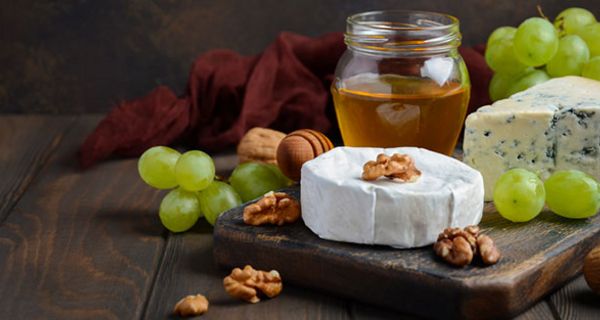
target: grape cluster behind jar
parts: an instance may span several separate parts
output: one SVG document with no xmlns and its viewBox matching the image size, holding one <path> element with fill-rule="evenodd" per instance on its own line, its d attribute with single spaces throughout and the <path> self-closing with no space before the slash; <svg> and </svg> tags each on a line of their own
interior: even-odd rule
<svg viewBox="0 0 600 320">
<path fill-rule="evenodd" d="M 582 8 L 570 8 L 561 12 L 552 23 L 546 17 L 533 17 L 526 20 L 517 27 L 504 26 L 497 29 L 488 38 L 485 56 L 487 64 L 495 73 L 489 85 L 490 98 L 494 101 L 506 98 L 513 94 L 527 89 L 555 77 L 574 75 L 600 80 L 600 24 L 591 12 Z"/>
</svg>

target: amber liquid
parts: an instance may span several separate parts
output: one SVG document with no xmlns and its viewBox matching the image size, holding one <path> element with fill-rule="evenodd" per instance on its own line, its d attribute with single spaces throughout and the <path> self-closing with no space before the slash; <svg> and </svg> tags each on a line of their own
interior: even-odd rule
<svg viewBox="0 0 600 320">
<path fill-rule="evenodd" d="M 469 97 L 470 86 L 452 82 L 440 86 L 432 80 L 392 75 L 381 75 L 365 74 L 348 79 L 337 89 L 333 85 L 332 90 L 337 118 L 345 146 L 376 147 L 388 147 L 411 146 L 421 147 L 449 155 L 453 153 L 465 118 Z"/>
</svg>

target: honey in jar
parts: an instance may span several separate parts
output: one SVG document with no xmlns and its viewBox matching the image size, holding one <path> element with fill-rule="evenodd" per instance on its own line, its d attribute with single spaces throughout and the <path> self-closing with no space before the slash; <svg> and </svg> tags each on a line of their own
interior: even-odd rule
<svg viewBox="0 0 600 320">
<path fill-rule="evenodd" d="M 450 155 L 455 148 L 466 114 L 470 93 L 470 85 L 464 62 L 456 50 L 461 41 L 456 18 L 438 13 L 406 11 L 380 11 L 359 14 L 348 18 L 348 26 L 345 39 L 348 49 L 338 63 L 335 80 L 331 87 L 339 126 L 345 146 L 379 147 L 417 146 Z"/>
<path fill-rule="evenodd" d="M 469 87 L 455 82 L 446 83 L 440 86 L 432 80 L 394 75 L 362 75 L 347 80 L 342 89 L 333 88 L 332 92 L 336 107 L 338 122 L 346 146 L 376 146 L 381 147 L 418 146 L 442 153 L 452 154 L 463 123 L 469 98 Z"/>
</svg>

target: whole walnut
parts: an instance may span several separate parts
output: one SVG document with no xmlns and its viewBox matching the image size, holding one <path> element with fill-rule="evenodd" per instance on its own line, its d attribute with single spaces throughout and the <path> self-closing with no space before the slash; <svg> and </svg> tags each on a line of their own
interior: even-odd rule
<svg viewBox="0 0 600 320">
<path fill-rule="evenodd" d="M 237 148 L 237 152 L 240 163 L 247 162 L 260 162 L 264 163 L 277 164 L 277 148 L 282 139 L 286 136 L 284 133 L 274 130 L 265 128 L 256 127 L 249 130 L 240 141 Z"/>
<path fill-rule="evenodd" d="M 584 262 L 583 271 L 585 280 L 591 289 L 596 293 L 600 294 L 600 245 L 590 251 L 585 257 Z"/>
</svg>

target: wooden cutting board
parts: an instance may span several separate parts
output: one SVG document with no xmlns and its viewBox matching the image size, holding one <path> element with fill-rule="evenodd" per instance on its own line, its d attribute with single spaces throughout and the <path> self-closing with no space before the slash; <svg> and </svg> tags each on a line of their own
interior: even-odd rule
<svg viewBox="0 0 600 320">
<path fill-rule="evenodd" d="M 242 218 L 243 206 L 228 211 L 218 219 L 214 232 L 214 255 L 219 267 L 230 268 L 249 264 L 259 269 L 280 271 L 284 282 L 326 291 L 357 300 L 393 308 L 412 314 L 437 318 L 486 319 L 510 317 L 522 312 L 581 272 L 584 256 L 593 247 L 600 244 L 600 215 L 584 220 L 569 220 L 545 211 L 529 223 L 512 223 L 502 218 L 495 210 L 492 204 L 487 204 L 481 225 L 482 231 L 494 239 L 503 256 L 498 264 L 488 267 L 477 264 L 461 268 L 451 267 L 436 257 L 431 246 L 417 249 L 401 250 L 383 246 L 360 245 L 323 240 L 311 232 L 301 221 L 285 226 L 250 226 L 244 224 Z M 300 193 L 297 187 L 285 191 L 299 199 Z"/>
</svg>

